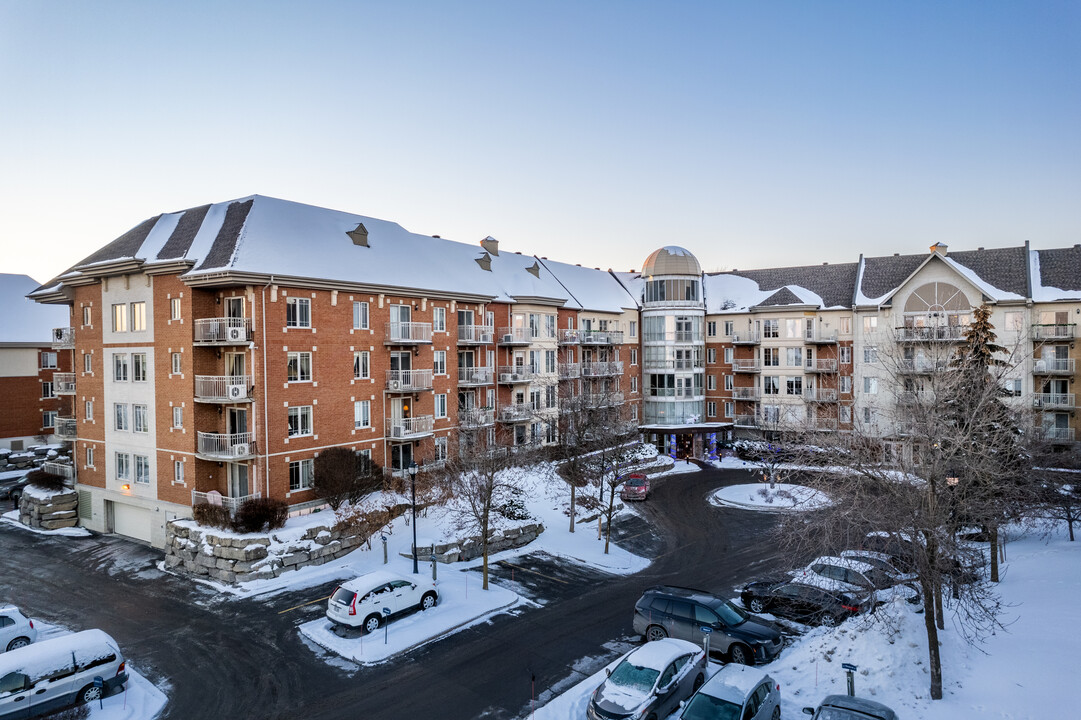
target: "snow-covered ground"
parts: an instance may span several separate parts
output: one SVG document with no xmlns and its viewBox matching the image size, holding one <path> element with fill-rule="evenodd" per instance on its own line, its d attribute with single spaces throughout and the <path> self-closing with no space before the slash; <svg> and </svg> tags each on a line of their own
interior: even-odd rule
<svg viewBox="0 0 1081 720">
<path fill-rule="evenodd" d="M 733 506 L 745 509 L 776 512 L 785 511 L 797 511 L 817 509 L 831 504 L 829 498 L 822 492 L 805 486 L 783 483 L 775 483 L 772 489 L 768 483 L 751 483 L 720 488 L 708 496 L 708 501 L 715 506 Z"/>
<path fill-rule="evenodd" d="M 19 510 L 12 510 L 0 516 L 0 521 L 8 523 L 26 531 L 38 534 L 57 536 L 80 537 L 88 537 L 92 534 L 87 529 L 79 527 L 60 528 L 51 530 L 30 527 L 19 522 Z"/>
<path fill-rule="evenodd" d="M 1074 716 L 1078 703 L 1073 685 L 1077 658 L 1081 657 L 1081 603 L 1081 542 L 1069 543 L 1063 530 L 1048 541 L 1033 531 L 1008 544 L 1006 569 L 998 589 L 1007 608 L 1004 620 L 1008 629 L 996 633 L 979 646 L 967 645 L 948 614 L 945 631 L 939 631 L 943 663 L 943 700 L 930 700 L 924 617 L 903 606 L 891 609 L 898 632 L 891 634 L 885 623 L 866 624 L 866 618 L 854 618 L 835 628 L 813 628 L 783 651 L 777 660 L 763 668 L 781 684 L 783 718 L 801 717 L 802 707 L 816 706 L 826 694 L 845 693 L 846 679 L 841 663 L 857 664 L 856 693 L 892 707 L 902 717 L 929 720 L 954 720 L 961 718 L 1016 720 Z M 536 720 L 566 720 L 583 717 L 590 693 L 604 680 L 603 669 L 536 711 Z"/>
</svg>

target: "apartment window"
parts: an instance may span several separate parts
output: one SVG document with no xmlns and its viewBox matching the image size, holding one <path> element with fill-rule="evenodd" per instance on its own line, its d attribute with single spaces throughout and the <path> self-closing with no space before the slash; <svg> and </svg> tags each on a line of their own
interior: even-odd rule
<svg viewBox="0 0 1081 720">
<path fill-rule="evenodd" d="M 131 304 L 131 330 L 134 332 L 146 330 L 146 302 L 135 302 Z"/>
<path fill-rule="evenodd" d="M 786 383 L 786 392 L 788 395 L 801 396 L 803 393 L 802 377 L 788 377 Z"/>
<path fill-rule="evenodd" d="M 867 316 L 863 318 L 863 331 L 866 333 L 872 333 L 877 331 L 878 327 L 878 316 Z"/>
<path fill-rule="evenodd" d="M 851 423 L 852 419 L 850 406 L 842 405 L 840 408 L 840 423 Z"/>
<path fill-rule="evenodd" d="M 551 385 L 548 385 L 545 390 L 545 406 L 548 408 L 555 408 L 557 404 L 556 387 Z"/>
<path fill-rule="evenodd" d="M 840 348 L 840 360 L 841 364 L 850 365 L 852 361 L 852 348 L 847 346 Z"/>
<path fill-rule="evenodd" d="M 781 348 L 762 348 L 762 362 L 763 366 L 769 366 L 776 367 L 780 365 Z"/>
<path fill-rule="evenodd" d="M 433 332 L 446 332 L 446 309 L 441 307 L 435 307 L 433 310 Z"/>
<path fill-rule="evenodd" d="M 726 402 L 722 405 L 724 405 L 724 415 L 727 419 L 727 417 L 732 417 L 734 412 L 734 404 L 731 402 Z"/>
<path fill-rule="evenodd" d="M 792 367 L 802 367 L 803 363 L 803 355 L 802 348 L 795 347 L 786 348 L 786 354 L 787 366 Z"/>
<path fill-rule="evenodd" d="M 181 461 L 174 461 L 174 484 L 184 484 L 184 463 Z"/>
<path fill-rule="evenodd" d="M 734 348 L 723 348 L 723 359 L 725 363 L 731 365 L 733 361 L 734 353 Z"/>
<path fill-rule="evenodd" d="M 55 369 L 57 366 L 57 352 L 47 352 L 40 352 L 40 369 Z"/>
<path fill-rule="evenodd" d="M 181 298 L 170 298 L 170 320 L 179 320 L 181 317 Z"/>
<path fill-rule="evenodd" d="M 58 413 L 57 411 L 44 411 L 42 425 L 43 429 L 51 428 L 55 428 L 55 423 Z"/>
<path fill-rule="evenodd" d="M 304 382 L 312 380 L 312 354 L 309 352 L 289 352 L 287 355 L 287 382 Z"/>
<path fill-rule="evenodd" d="M 545 326 L 546 338 L 554 338 L 556 334 L 557 320 L 555 315 L 545 315 Z"/>
<path fill-rule="evenodd" d="M 113 355 L 114 361 L 114 381 L 119 382 L 126 382 L 129 377 L 129 366 L 128 355 L 121 353 L 116 353 Z"/>
<path fill-rule="evenodd" d="M 41 384 L 41 399 L 48 399 L 56 397 L 53 382 L 49 381 L 43 381 Z"/>
<path fill-rule="evenodd" d="M 183 408 L 180 406 L 174 406 L 172 409 L 172 427 L 178 429 L 183 427 Z"/>
<path fill-rule="evenodd" d="M 853 385 L 851 376 L 840 376 L 840 392 L 843 394 L 851 394 Z"/>
<path fill-rule="evenodd" d="M 851 334 L 852 330 L 852 320 L 851 316 L 843 316 L 839 318 L 839 332 L 842 334 Z"/>
<path fill-rule="evenodd" d="M 716 348 L 707 348 L 707 364 L 714 364 L 716 361 Z"/>
<path fill-rule="evenodd" d="M 798 338 L 802 337 L 802 323 L 800 319 L 785 319 L 786 331 L 786 338 Z"/>
<path fill-rule="evenodd" d="M 94 459 L 94 447 L 88 446 L 85 450 L 85 462 L 86 466 L 92 468 L 95 466 Z"/>
<path fill-rule="evenodd" d="M 150 465 L 148 456 L 134 455 L 135 465 L 135 482 L 138 484 L 150 484 Z"/>
<path fill-rule="evenodd" d="M 312 486 L 313 468 L 313 459 L 306 459 L 304 460 L 290 462 L 289 471 L 289 485 L 290 491 L 295 491 L 308 489 Z"/>
<path fill-rule="evenodd" d="M 112 331 L 117 333 L 122 332 L 127 332 L 127 306 L 123 303 L 112 305 Z"/>
<path fill-rule="evenodd" d="M 447 418 L 447 394 L 437 394 L 434 396 L 435 402 L 435 418 Z"/>
<path fill-rule="evenodd" d="M 357 429 L 371 427 L 370 410 L 370 400 L 354 401 L 354 427 Z"/>
<path fill-rule="evenodd" d="M 875 416 L 872 408 L 864 407 L 863 410 L 863 421 L 869 424 L 874 422 Z"/>
<path fill-rule="evenodd" d="M 716 402 L 707 402 L 707 416 L 711 418 L 716 417 Z"/>
<path fill-rule="evenodd" d="M 637 336 L 637 325 L 638 325 L 637 321 L 629 321 L 629 336 L 633 338 Z"/>
<path fill-rule="evenodd" d="M 311 300 L 306 298 L 289 297 L 286 303 L 286 327 L 311 328 Z"/>
<path fill-rule="evenodd" d="M 139 404 L 132 405 L 133 413 L 133 431 L 139 433 L 149 433 L 148 420 L 148 410 L 147 405 Z"/>
<path fill-rule="evenodd" d="M 92 373 L 92 355 L 88 353 L 84 353 L 83 356 L 84 373 Z"/>
<path fill-rule="evenodd" d="M 763 379 L 763 395 L 779 395 L 779 378 L 775 376 L 765 376 Z"/>
<path fill-rule="evenodd" d="M 1013 378 L 1011 379 L 1007 379 L 1005 386 L 1007 394 L 1017 397 L 1021 396 L 1023 387 L 1021 378 Z"/>
<path fill-rule="evenodd" d="M 638 405 L 631 405 L 631 421 L 638 421 Z"/>
<path fill-rule="evenodd" d="M 181 366 L 182 358 L 182 354 L 178 352 L 171 353 L 171 372 L 174 374 L 181 374 L 182 370 L 182 364 Z"/>
<path fill-rule="evenodd" d="M 442 462 L 446 460 L 448 456 L 447 451 L 447 437 L 438 437 L 440 438 L 435 438 L 434 443 L 435 454 L 434 459 L 437 462 Z"/>
<path fill-rule="evenodd" d="M 121 403 L 114 403 L 114 415 L 115 421 L 114 429 L 118 431 L 126 431 L 130 429 L 128 418 L 128 408 L 127 404 Z"/>
<path fill-rule="evenodd" d="M 354 352 L 353 373 L 355 379 L 365 379 L 370 378 L 370 351 Z"/>
<path fill-rule="evenodd" d="M 763 337 L 768 338 L 776 338 L 780 337 L 779 326 L 779 320 L 773 319 L 775 320 L 763 320 Z"/>
<path fill-rule="evenodd" d="M 1020 332 L 1024 330 L 1024 312 L 1010 311 L 1005 313 L 1005 327 L 1007 331 Z"/>
<path fill-rule="evenodd" d="M 878 383 L 876 377 L 865 376 L 863 379 L 863 392 L 866 394 L 877 394 Z"/>
<path fill-rule="evenodd" d="M 434 351 L 433 356 L 433 374 L 438 375 L 446 375 L 446 351 Z"/>
<path fill-rule="evenodd" d="M 88 326 L 92 324 L 92 311 L 90 307 L 82 307 L 82 326 Z"/>
<path fill-rule="evenodd" d="M 116 476 L 117 480 L 130 480 L 130 455 L 127 453 L 118 453 L 115 454 L 116 468 Z"/>
<path fill-rule="evenodd" d="M 369 329 L 369 306 L 368 302 L 353 302 L 353 329 Z"/>
<path fill-rule="evenodd" d="M 147 357 L 145 353 L 133 353 L 131 357 L 132 363 L 132 377 L 134 382 L 146 382 L 147 378 Z"/>
<path fill-rule="evenodd" d="M 84 401 L 84 420 L 89 421 L 93 420 L 93 401 Z"/>
<path fill-rule="evenodd" d="M 711 391 L 716 390 L 716 376 L 712 375 L 707 375 L 707 390 Z"/>
<path fill-rule="evenodd" d="M 630 365 L 638 365 L 638 352 L 637 348 L 630 348 Z"/>
<path fill-rule="evenodd" d="M 875 363 L 878 361 L 877 350 L 876 346 L 867 346 L 863 348 L 863 363 Z"/>
<path fill-rule="evenodd" d="M 724 321 L 723 327 L 725 336 L 730 336 L 734 334 L 734 321 Z"/>
<path fill-rule="evenodd" d="M 312 435 L 313 431 L 312 426 L 312 406 L 288 407 L 288 434 L 290 437 L 297 436 L 305 436 Z"/>
<path fill-rule="evenodd" d="M 724 375 L 724 390 L 728 391 L 732 391 L 734 388 L 734 375 Z"/>
<path fill-rule="evenodd" d="M 638 377 L 632 375 L 630 379 L 631 380 L 630 385 L 630 389 L 632 393 L 636 393 L 638 390 Z"/>
<path fill-rule="evenodd" d="M 716 321 L 709 321 L 706 323 L 707 329 L 707 337 L 716 337 L 717 331 L 717 325 Z"/>
</svg>

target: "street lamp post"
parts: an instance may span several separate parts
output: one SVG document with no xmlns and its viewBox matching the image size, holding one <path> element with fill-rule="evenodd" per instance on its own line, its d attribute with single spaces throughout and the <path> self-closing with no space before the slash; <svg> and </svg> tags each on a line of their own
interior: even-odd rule
<svg viewBox="0 0 1081 720">
<path fill-rule="evenodd" d="M 412 510 L 413 541 L 412 546 L 413 574 L 419 574 L 417 547 L 416 514 L 416 497 L 415 484 L 418 467 L 415 461 L 411 461 L 408 470 L 411 478 Z"/>
</svg>

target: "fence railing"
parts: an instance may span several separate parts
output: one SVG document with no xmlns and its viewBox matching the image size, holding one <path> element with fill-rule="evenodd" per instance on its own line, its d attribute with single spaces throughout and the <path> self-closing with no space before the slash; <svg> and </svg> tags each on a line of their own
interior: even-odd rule
<svg viewBox="0 0 1081 720">
<path fill-rule="evenodd" d="M 63 439 L 73 439 L 77 438 L 77 420 L 73 417 L 56 417 L 54 423 L 54 434 Z"/>
<path fill-rule="evenodd" d="M 1033 374 L 1074 374 L 1075 368 L 1075 360 L 1071 358 L 1039 358 L 1034 361 Z"/>
<path fill-rule="evenodd" d="M 1047 340 L 1070 339 L 1074 338 L 1076 325 L 1072 323 L 1058 323 L 1054 324 L 1036 324 L 1032 325 L 1032 338 L 1035 340 Z"/>
<path fill-rule="evenodd" d="M 239 497 L 233 497 L 225 496 L 216 491 L 204 492 L 196 491 L 192 491 L 192 506 L 205 503 L 224 507 L 231 515 L 235 515 L 240 505 L 249 500 L 261 498 L 261 493 L 254 493 Z"/>
<path fill-rule="evenodd" d="M 732 361 L 732 367 L 735 372 L 757 372 L 761 370 L 761 362 L 757 359 L 734 358 Z"/>
<path fill-rule="evenodd" d="M 617 375 L 623 373 L 623 365 L 622 361 L 610 361 L 606 362 L 584 362 L 580 364 L 581 377 L 600 377 L 604 376 Z"/>
<path fill-rule="evenodd" d="M 499 420 L 502 422 L 516 422 L 530 419 L 537 412 L 530 403 L 513 403 L 499 408 Z"/>
<path fill-rule="evenodd" d="M 54 391 L 57 395 L 66 395 L 75 394 L 76 390 L 76 374 L 73 372 L 55 372 L 53 375 Z"/>
<path fill-rule="evenodd" d="M 469 408 L 467 409 L 459 409 L 458 414 L 459 425 L 465 427 L 479 427 L 494 424 L 495 420 L 495 413 L 494 409 L 488 408 Z"/>
<path fill-rule="evenodd" d="M 1045 409 L 1070 409 L 1075 407 L 1075 395 L 1072 393 L 1035 393 L 1033 400 L 1034 407 Z"/>
<path fill-rule="evenodd" d="M 65 463 L 49 462 L 44 462 L 41 469 L 45 472 L 60 476 L 72 481 L 76 480 L 76 469 L 74 465 Z"/>
<path fill-rule="evenodd" d="M 494 327 L 483 325 L 460 325 L 458 328 L 458 339 L 459 343 L 467 344 L 471 343 L 478 344 L 492 344 L 494 341 Z"/>
<path fill-rule="evenodd" d="M 52 349 L 70 349 L 74 348 L 75 337 L 74 336 L 74 328 L 70 327 L 65 327 L 61 328 L 54 328 L 52 331 Z"/>
<path fill-rule="evenodd" d="M 387 322 L 385 326 L 385 344 L 423 344 L 432 342 L 432 324 L 419 322 Z"/>
<path fill-rule="evenodd" d="M 206 376 L 196 375 L 195 380 L 195 399 L 206 402 L 243 402 L 252 400 L 252 387 L 251 376 L 246 375 L 236 376 Z"/>
<path fill-rule="evenodd" d="M 205 344 L 243 344 L 249 342 L 252 336 L 252 327 L 250 318 L 221 317 L 196 319 L 193 325 L 193 342 Z"/>
<path fill-rule="evenodd" d="M 390 439 L 409 439 L 431 434 L 434 428 L 434 417 L 429 415 L 406 418 L 387 418 L 386 423 L 386 433 Z"/>
<path fill-rule="evenodd" d="M 392 392 L 410 392 L 433 389 L 433 369 L 411 369 L 409 370 L 386 370 L 386 389 Z"/>
<path fill-rule="evenodd" d="M 492 384 L 494 375 L 493 368 L 481 366 L 469 366 L 465 367 L 459 367 L 458 374 L 458 381 L 459 385 L 485 385 Z"/>
<path fill-rule="evenodd" d="M 255 455 L 255 444 L 254 433 L 250 432 L 236 433 L 217 433 L 197 432 L 197 454 L 213 459 L 224 460 L 233 460 L 246 459 Z"/>
<path fill-rule="evenodd" d="M 509 366 L 499 366 L 498 371 L 498 381 L 501 383 L 516 383 L 529 381 L 539 374 L 538 369 L 532 365 L 513 365 Z"/>
</svg>

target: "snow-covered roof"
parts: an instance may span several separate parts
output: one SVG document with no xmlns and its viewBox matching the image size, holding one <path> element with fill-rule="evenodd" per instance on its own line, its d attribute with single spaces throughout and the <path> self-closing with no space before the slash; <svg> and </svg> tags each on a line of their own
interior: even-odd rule
<svg viewBox="0 0 1081 720">
<path fill-rule="evenodd" d="M 0 343 L 31 343 L 41 345 L 50 345 L 52 338 L 52 328 L 69 326 L 69 313 L 66 307 L 43 305 L 29 299 L 25 296 L 39 287 L 39 283 L 32 278 L 26 275 L 0 273 L 0 308 L 2 308 L 4 320 L 0 325 Z"/>
<path fill-rule="evenodd" d="M 689 652 L 691 653 L 702 652 L 701 648 L 697 645 L 687 641 L 670 638 L 665 638 L 660 640 L 647 643 L 631 653 L 625 660 L 636 666 L 663 671 L 676 658 Z"/>
<path fill-rule="evenodd" d="M 91 629 L 31 644 L 20 649 L 0 654 L 0 678 L 12 672 L 16 672 L 29 675 L 33 681 L 70 665 L 72 659 L 81 666 L 112 654 L 116 655 L 118 661 L 123 659 L 115 641 L 103 631 L 98 629 Z"/>
<path fill-rule="evenodd" d="M 357 577 L 342 584 L 342 587 L 353 592 L 362 593 L 384 584 L 394 581 L 407 579 L 400 575 L 386 570 L 376 570 Z"/>
<path fill-rule="evenodd" d="M 640 304 L 610 272 L 542 259 L 541 263 L 546 266 L 582 309 L 614 313 L 618 313 L 626 309 L 636 309 Z"/>
<path fill-rule="evenodd" d="M 754 690 L 757 685 L 768 677 L 767 673 L 761 669 L 736 663 L 729 663 L 722 668 L 699 690 L 705 694 L 738 703 L 742 705 L 748 694 Z"/>
</svg>

